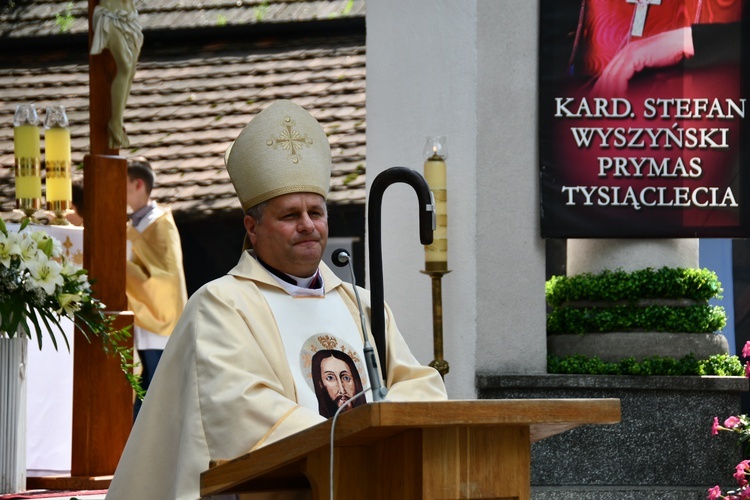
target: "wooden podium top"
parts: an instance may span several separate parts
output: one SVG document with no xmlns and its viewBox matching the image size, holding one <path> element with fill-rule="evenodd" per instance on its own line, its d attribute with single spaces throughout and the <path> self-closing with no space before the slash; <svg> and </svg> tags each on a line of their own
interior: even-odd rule
<svg viewBox="0 0 750 500">
<path fill-rule="evenodd" d="M 427 402 L 389 402 L 371 403 L 341 414 L 337 419 L 335 433 L 335 444 L 339 447 L 359 446 L 383 440 L 407 430 L 422 428 L 499 426 L 504 427 L 529 427 L 530 443 L 587 424 L 612 424 L 620 422 L 620 399 L 505 399 L 501 400 L 474 400 Z M 201 495 L 205 496 L 225 491 L 247 482 L 260 479 L 297 481 L 302 474 L 301 463 L 307 455 L 330 446 L 332 419 L 232 460 L 219 462 L 201 474 Z"/>
</svg>

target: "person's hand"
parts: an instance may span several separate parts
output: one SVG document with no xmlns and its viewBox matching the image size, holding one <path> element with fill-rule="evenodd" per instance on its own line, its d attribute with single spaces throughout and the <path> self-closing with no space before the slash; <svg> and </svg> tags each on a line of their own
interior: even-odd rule
<svg viewBox="0 0 750 500">
<path fill-rule="evenodd" d="M 648 38 L 629 43 L 613 57 L 604 69 L 593 88 L 593 94 L 603 96 L 621 96 L 625 94 L 630 79 L 637 73 L 646 68 L 655 68 L 671 66 L 677 64 L 684 58 L 691 58 L 694 54 L 691 28 L 687 27 L 661 33 Z"/>
</svg>

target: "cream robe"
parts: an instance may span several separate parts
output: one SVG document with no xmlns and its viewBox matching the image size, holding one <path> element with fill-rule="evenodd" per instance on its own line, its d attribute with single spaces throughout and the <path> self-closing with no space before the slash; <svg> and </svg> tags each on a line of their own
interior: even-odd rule
<svg viewBox="0 0 750 500">
<path fill-rule="evenodd" d="M 168 343 L 155 376 L 120 461 L 106 498 L 112 500 L 194 500 L 199 498 L 200 473 L 208 468 L 209 460 L 234 458 L 256 448 L 290 435 L 325 420 L 318 413 L 297 404 L 294 383 L 277 326 L 260 290 L 264 287 L 282 287 L 248 252 L 244 252 L 237 266 L 226 275 L 205 285 L 191 297 Z M 394 401 L 441 400 L 448 397 L 440 375 L 433 368 L 420 365 L 411 354 L 387 307 L 387 399 Z M 320 265 L 327 293 L 340 293 L 359 329 L 359 315 L 352 286 L 342 283 L 324 263 Z M 369 294 L 360 288 L 363 305 L 369 311 Z"/>
<path fill-rule="evenodd" d="M 133 258 L 126 263 L 126 293 L 128 300 L 128 308 L 133 311 L 136 325 L 155 334 L 167 336 L 171 334 L 185 306 L 187 299 L 187 289 L 184 275 L 181 242 L 178 229 L 168 207 L 158 206 L 164 213 L 154 220 L 142 233 L 130 225 L 127 229 L 127 238 L 132 244 Z"/>
</svg>

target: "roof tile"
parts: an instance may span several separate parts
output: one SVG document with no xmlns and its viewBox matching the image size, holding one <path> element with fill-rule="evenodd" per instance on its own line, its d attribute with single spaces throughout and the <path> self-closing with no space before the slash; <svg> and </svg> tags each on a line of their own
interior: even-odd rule
<svg viewBox="0 0 750 500">
<path fill-rule="evenodd" d="M 153 195 L 159 201 L 171 203 L 174 210 L 198 213 L 240 209 L 223 163 L 224 151 L 249 120 L 274 99 L 290 98 L 309 110 L 322 124 L 332 145 L 333 163 L 331 204 L 365 203 L 365 44 L 363 36 L 336 36 L 314 37 L 286 42 L 215 40 L 202 40 L 189 47 L 175 48 L 144 45 L 125 114 L 125 123 L 131 145 L 122 155 L 141 155 L 151 160 L 158 176 Z M 0 53 L 0 197 L 4 211 L 12 209 L 14 199 L 12 174 L 13 160 L 12 121 L 16 103 L 35 102 L 43 119 L 43 107 L 52 104 L 65 104 L 71 125 L 73 165 L 79 165 L 88 151 L 88 68 L 85 54 L 72 54 L 60 49 L 44 66 L 24 68 L 15 67 L 12 59 Z M 303 4 L 319 13 L 325 11 L 320 4 L 342 4 L 341 2 L 267 2 L 282 4 L 298 16 L 311 15 L 302 8 Z M 164 14 L 177 3 L 165 0 L 156 3 Z M 221 2 L 204 0 L 203 5 L 217 5 Z M 4 17 L 0 16 L 0 36 L 2 31 Z M 196 8 L 197 2 L 184 1 Z M 259 3 L 243 1 L 243 5 Z"/>
</svg>

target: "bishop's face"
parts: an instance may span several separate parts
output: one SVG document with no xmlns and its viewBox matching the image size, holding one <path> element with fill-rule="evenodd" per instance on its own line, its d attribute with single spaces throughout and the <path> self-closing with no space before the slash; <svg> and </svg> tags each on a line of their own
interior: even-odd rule
<svg viewBox="0 0 750 500">
<path fill-rule="evenodd" d="M 313 193 L 292 193 L 273 198 L 268 203 L 259 222 L 247 214 L 244 221 L 248 236 L 258 257 L 271 266 L 290 275 L 301 277 L 309 277 L 315 273 L 322 258 L 328 235 L 327 208 L 323 197 Z"/>
</svg>

